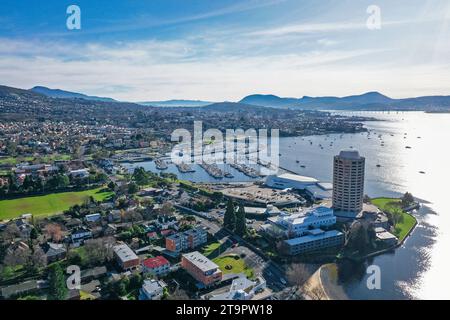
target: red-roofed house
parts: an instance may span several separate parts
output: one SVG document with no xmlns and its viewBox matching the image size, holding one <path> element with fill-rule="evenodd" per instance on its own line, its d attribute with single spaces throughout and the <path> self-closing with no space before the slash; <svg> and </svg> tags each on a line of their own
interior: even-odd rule
<svg viewBox="0 0 450 320">
<path fill-rule="evenodd" d="M 175 231 L 171 229 L 163 229 L 165 230 L 161 230 L 160 232 L 162 236 L 166 237 L 171 235 L 175 233 Z"/>
<path fill-rule="evenodd" d="M 142 264 L 142 269 L 144 274 L 149 273 L 155 276 L 163 276 L 169 273 L 170 271 L 170 264 L 168 260 L 162 256 L 158 256 L 154 258 L 149 258 L 143 261 Z"/>
<path fill-rule="evenodd" d="M 158 236 L 156 232 L 149 232 L 148 231 L 147 236 L 149 240 L 153 240 L 158 238 Z"/>
</svg>

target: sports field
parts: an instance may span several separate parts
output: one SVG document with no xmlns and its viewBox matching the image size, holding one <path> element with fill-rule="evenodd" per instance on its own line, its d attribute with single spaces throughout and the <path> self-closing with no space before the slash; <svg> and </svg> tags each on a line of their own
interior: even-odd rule
<svg viewBox="0 0 450 320">
<path fill-rule="evenodd" d="M 92 195 L 96 201 L 103 201 L 112 195 L 112 192 L 108 191 L 108 189 L 98 188 L 97 189 L 75 192 L 56 193 L 43 196 L 35 196 L 9 200 L 0 200 L 0 220 L 14 218 L 25 213 L 31 213 L 35 216 L 48 216 L 60 213 L 68 209 L 76 204 L 81 204 Z"/>
</svg>

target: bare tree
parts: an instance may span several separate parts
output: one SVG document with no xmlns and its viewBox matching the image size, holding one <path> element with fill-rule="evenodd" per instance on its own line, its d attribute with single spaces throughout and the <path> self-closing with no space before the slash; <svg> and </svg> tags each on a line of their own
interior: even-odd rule
<svg viewBox="0 0 450 320">
<path fill-rule="evenodd" d="M 46 256 L 43 250 L 39 246 L 35 246 L 33 250 L 28 247 L 18 246 L 15 248 L 11 248 L 7 250 L 7 253 L 4 259 L 4 264 L 8 266 L 14 266 L 23 265 L 29 269 L 38 269 L 42 268 L 46 266 L 47 262 Z"/>
<path fill-rule="evenodd" d="M 113 255 L 113 245 L 115 241 L 114 238 L 108 237 L 103 238 L 87 240 L 84 247 L 86 255 L 88 259 L 90 264 L 94 265 L 101 264 L 112 259 Z"/>
<path fill-rule="evenodd" d="M 317 286 L 308 291 L 308 295 L 314 300 L 325 300 L 326 298 L 326 296 L 322 289 L 322 288 L 319 287 Z"/>
<path fill-rule="evenodd" d="M 134 223 L 135 222 L 141 221 L 143 220 L 143 216 L 139 212 L 132 210 L 133 211 L 128 211 L 123 214 L 123 217 L 125 221 Z"/>
<path fill-rule="evenodd" d="M 27 261 L 30 254 L 30 250 L 28 248 L 26 249 L 21 248 L 18 248 L 14 249 L 8 249 L 3 262 L 6 266 L 10 266 L 12 267 L 20 265 L 24 265 Z"/>
<path fill-rule="evenodd" d="M 183 290 L 179 288 L 176 288 L 173 293 L 170 294 L 167 299 L 170 300 L 190 300 L 190 299 L 186 292 Z"/>
<path fill-rule="evenodd" d="M 44 252 L 41 247 L 35 245 L 34 252 L 28 256 L 28 264 L 33 267 L 39 269 L 45 267 L 47 264 L 47 258 Z"/>
<path fill-rule="evenodd" d="M 165 216 L 172 216 L 173 214 L 174 209 L 172 203 L 168 202 L 167 202 L 163 204 L 160 210 L 160 213 Z"/>
<path fill-rule="evenodd" d="M 16 224 L 14 223 L 9 223 L 6 228 L 3 232 L 2 234 L 2 238 L 6 241 L 12 241 L 16 238 L 20 236 L 20 231 Z"/>
<path fill-rule="evenodd" d="M 304 264 L 292 264 L 288 269 L 286 273 L 287 278 L 290 284 L 296 287 L 296 292 L 300 290 L 301 292 L 303 288 L 303 287 L 308 279 L 309 279 L 309 273 Z"/>
<path fill-rule="evenodd" d="M 51 241 L 59 243 L 63 238 L 63 234 L 61 226 L 59 224 L 51 223 L 52 224 L 47 224 L 45 227 L 45 234 L 47 238 L 47 239 L 51 239 Z"/>
</svg>

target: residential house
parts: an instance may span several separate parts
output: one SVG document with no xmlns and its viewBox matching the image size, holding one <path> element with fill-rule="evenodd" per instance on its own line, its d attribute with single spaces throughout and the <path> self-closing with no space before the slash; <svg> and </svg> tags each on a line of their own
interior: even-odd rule
<svg viewBox="0 0 450 320">
<path fill-rule="evenodd" d="M 47 260 L 47 264 L 64 259 L 66 256 L 67 250 L 64 244 L 62 244 L 47 242 L 47 243 L 43 245 L 43 250 L 46 256 Z"/>
<path fill-rule="evenodd" d="M 85 216 L 85 221 L 88 223 L 97 223 L 101 221 L 101 215 L 100 213 L 96 213 L 94 214 L 90 214 Z"/>
<path fill-rule="evenodd" d="M 131 248 L 130 248 L 125 244 L 120 244 L 113 247 L 114 255 L 117 262 L 117 263 L 121 269 L 127 271 L 134 270 L 138 267 L 140 262 L 139 257 L 135 254 Z"/>
<path fill-rule="evenodd" d="M 142 270 L 144 274 L 150 274 L 156 276 L 163 276 L 167 275 L 170 271 L 170 263 L 167 259 L 162 256 L 157 256 L 157 257 L 145 259 L 142 263 Z"/>
<path fill-rule="evenodd" d="M 85 227 L 78 227 L 73 230 L 70 237 L 72 242 L 75 243 L 80 243 L 87 239 L 93 238 L 92 237 L 92 231 L 89 229 Z"/>
<path fill-rule="evenodd" d="M 153 280 L 144 280 L 143 286 L 140 290 L 139 300 L 160 300 L 164 295 L 164 288 L 168 287 L 167 286 L 162 280 L 155 280 L 151 279 Z"/>
</svg>

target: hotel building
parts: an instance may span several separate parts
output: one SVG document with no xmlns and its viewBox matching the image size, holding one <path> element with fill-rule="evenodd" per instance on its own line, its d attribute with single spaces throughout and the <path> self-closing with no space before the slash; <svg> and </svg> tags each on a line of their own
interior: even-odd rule
<svg viewBox="0 0 450 320">
<path fill-rule="evenodd" d="M 363 207 L 365 164 L 365 158 L 360 156 L 359 151 L 341 151 L 340 154 L 334 157 L 333 180 L 333 188 L 332 207 L 337 211 L 349 212 L 356 215 L 362 211 Z"/>
</svg>

